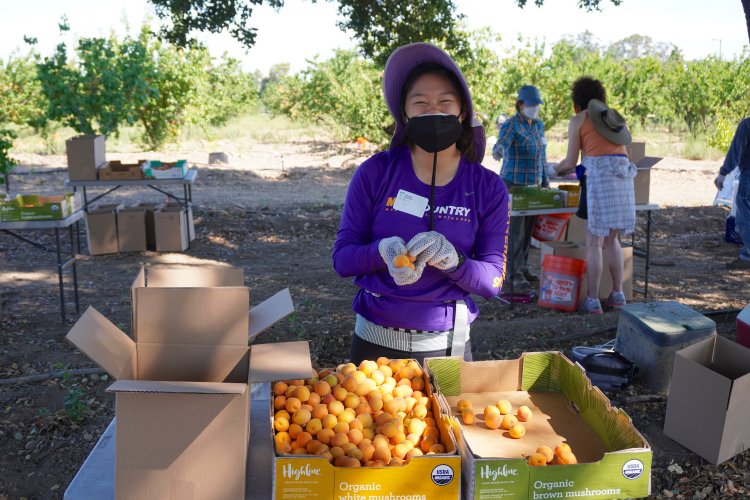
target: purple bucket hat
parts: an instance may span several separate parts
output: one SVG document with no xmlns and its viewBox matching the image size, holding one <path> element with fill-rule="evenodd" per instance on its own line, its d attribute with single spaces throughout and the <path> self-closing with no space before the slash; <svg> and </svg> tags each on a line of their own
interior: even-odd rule
<svg viewBox="0 0 750 500">
<path fill-rule="evenodd" d="M 388 59 L 385 66 L 383 80 L 384 95 L 389 111 L 395 122 L 395 131 L 390 143 L 390 150 L 406 142 L 405 125 L 401 110 L 401 97 L 402 89 L 411 71 L 420 64 L 431 62 L 439 64 L 455 75 L 461 86 L 460 90 L 463 94 L 464 103 L 468 118 L 472 121 L 474 142 L 477 157 L 475 163 L 480 163 L 484 155 L 486 141 L 484 128 L 474 115 L 472 99 L 467 83 L 459 68 L 449 55 L 437 46 L 427 43 L 419 42 L 400 47 L 393 52 Z"/>
</svg>

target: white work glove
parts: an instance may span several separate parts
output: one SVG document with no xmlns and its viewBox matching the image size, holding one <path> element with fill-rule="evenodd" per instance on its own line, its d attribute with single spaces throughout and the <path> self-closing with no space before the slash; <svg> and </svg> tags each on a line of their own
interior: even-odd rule
<svg viewBox="0 0 750 500">
<path fill-rule="evenodd" d="M 394 260 L 397 256 L 407 254 L 407 249 L 402 238 L 395 236 L 382 239 L 378 245 L 379 254 L 386 264 L 389 272 L 396 284 L 400 286 L 412 284 L 419 280 L 426 265 L 426 261 L 417 259 L 413 264 L 413 268 L 409 266 L 399 267 L 396 266 Z"/>
<path fill-rule="evenodd" d="M 721 191 L 723 188 L 724 183 L 725 179 L 725 175 L 720 174 L 715 178 L 714 183 L 718 190 Z"/>
<path fill-rule="evenodd" d="M 557 176 L 558 174 L 556 168 L 559 164 L 560 163 L 556 163 L 548 162 L 544 164 L 544 168 L 548 179 Z"/>
<path fill-rule="evenodd" d="M 442 233 L 431 231 L 417 234 L 405 245 L 410 254 L 417 257 L 417 263 L 424 261 L 428 264 L 444 271 L 451 270 L 457 266 L 459 259 L 458 253 L 455 248 Z"/>
</svg>

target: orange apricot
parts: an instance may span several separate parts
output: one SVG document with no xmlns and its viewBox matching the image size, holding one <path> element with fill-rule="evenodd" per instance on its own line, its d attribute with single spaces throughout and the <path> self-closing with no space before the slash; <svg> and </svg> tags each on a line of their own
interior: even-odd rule
<svg viewBox="0 0 750 500">
<path fill-rule="evenodd" d="M 557 463 L 560 464 L 578 464 L 577 459 L 575 455 L 570 451 L 564 451 L 560 454 L 556 455 Z"/>
<path fill-rule="evenodd" d="M 509 401 L 505 399 L 500 399 L 496 404 L 496 406 L 501 414 L 504 415 L 510 414 L 512 410 L 512 406 L 510 402 Z"/>
<path fill-rule="evenodd" d="M 473 412 L 471 409 L 466 409 L 461 412 L 462 420 L 462 422 L 467 425 L 471 425 L 473 424 L 475 420 Z"/>
<path fill-rule="evenodd" d="M 547 466 L 547 460 L 544 454 L 536 452 L 538 453 L 534 453 L 528 457 L 528 464 L 531 466 Z"/>
<path fill-rule="evenodd" d="M 501 425 L 502 428 L 508 430 L 512 428 L 514 426 L 518 424 L 518 419 L 514 415 L 508 414 L 503 417 Z"/>
<path fill-rule="evenodd" d="M 543 454 L 546 460 L 546 463 L 551 463 L 554 458 L 554 453 L 552 449 L 550 447 L 546 446 L 541 446 L 536 449 L 536 453 Z"/>
<path fill-rule="evenodd" d="M 393 263 L 395 267 L 399 268 L 408 267 L 412 269 L 416 269 L 410 258 L 410 254 L 404 254 L 398 255 L 393 259 Z"/>
<path fill-rule="evenodd" d="M 277 396 L 284 395 L 289 385 L 282 381 L 281 381 L 274 383 L 274 387 L 273 391 L 275 396 Z"/>
<path fill-rule="evenodd" d="M 516 424 L 508 430 L 509 434 L 511 438 L 518 439 L 522 438 L 525 434 L 526 431 L 524 426 L 521 424 Z"/>
<path fill-rule="evenodd" d="M 532 417 L 532 413 L 531 409 L 527 406 L 521 406 L 516 410 L 516 415 L 519 421 L 521 422 L 525 422 L 529 421 Z"/>
</svg>

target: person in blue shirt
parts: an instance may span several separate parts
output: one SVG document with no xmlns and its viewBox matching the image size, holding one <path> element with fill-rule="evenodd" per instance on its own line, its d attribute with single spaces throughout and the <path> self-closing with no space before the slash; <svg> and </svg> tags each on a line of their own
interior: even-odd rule
<svg viewBox="0 0 750 500">
<path fill-rule="evenodd" d="M 750 269 L 750 118 L 745 118 L 739 124 L 731 143 L 723 164 L 720 169 L 719 174 L 713 182 L 720 191 L 723 187 L 725 178 L 735 167 L 739 167 L 739 183 L 735 201 L 736 207 L 736 226 L 743 243 L 737 259 L 726 264 L 727 269 Z"/>
<path fill-rule="evenodd" d="M 497 141 L 493 148 L 493 157 L 497 160 L 503 160 L 500 176 L 509 189 L 514 186 L 548 186 L 547 174 L 544 167 L 546 160 L 546 141 L 543 122 L 537 118 L 540 105 L 544 103 L 536 86 L 526 85 L 519 89 L 516 104 L 517 113 L 502 124 L 500 128 Z M 538 277 L 529 270 L 528 262 L 529 250 L 536 216 L 511 217 L 510 226 L 510 241 L 509 258 L 512 262 L 513 276 L 508 277 L 513 281 L 514 290 L 525 291 L 530 290 L 530 281 L 537 281 Z"/>
</svg>

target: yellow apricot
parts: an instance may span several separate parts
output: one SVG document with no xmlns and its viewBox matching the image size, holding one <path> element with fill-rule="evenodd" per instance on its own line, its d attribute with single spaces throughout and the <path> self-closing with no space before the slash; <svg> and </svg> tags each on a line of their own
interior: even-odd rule
<svg viewBox="0 0 750 500">
<path fill-rule="evenodd" d="M 473 411 L 469 408 L 470 409 L 466 409 L 461 412 L 462 422 L 467 425 L 471 425 L 474 424 L 475 419 Z"/>
<path fill-rule="evenodd" d="M 516 424 L 508 430 L 510 438 L 519 439 L 523 437 L 524 436 L 526 431 L 524 426 L 521 424 Z"/>
<path fill-rule="evenodd" d="M 532 413 L 531 409 L 527 406 L 521 406 L 516 410 L 516 415 L 519 421 L 521 422 L 525 422 L 529 421 L 532 417 Z"/>
<path fill-rule="evenodd" d="M 554 458 L 554 453 L 552 449 L 550 447 L 546 446 L 541 446 L 537 448 L 536 453 L 540 453 L 540 454 L 544 455 L 545 459 L 546 459 L 546 463 L 551 463 Z"/>
<path fill-rule="evenodd" d="M 518 419 L 514 415 L 508 414 L 503 417 L 501 425 L 502 428 L 508 430 L 512 428 L 514 426 L 518 424 Z"/>
<path fill-rule="evenodd" d="M 528 464 L 531 466 L 547 466 L 547 460 L 544 454 L 536 452 L 538 453 L 534 453 L 528 457 Z"/>
<path fill-rule="evenodd" d="M 512 406 L 509 401 L 505 399 L 500 399 L 496 404 L 496 406 L 501 414 L 504 415 L 510 414 L 512 410 Z"/>
</svg>

